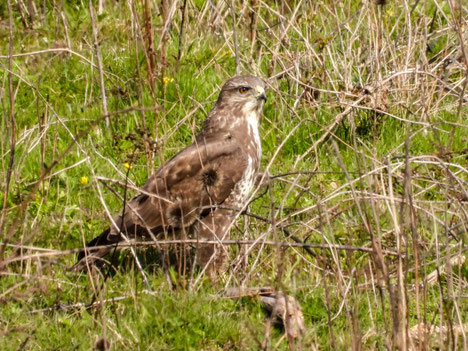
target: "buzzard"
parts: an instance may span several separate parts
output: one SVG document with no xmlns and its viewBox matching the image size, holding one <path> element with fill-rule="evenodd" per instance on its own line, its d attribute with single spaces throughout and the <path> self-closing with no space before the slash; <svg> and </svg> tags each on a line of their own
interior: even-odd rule
<svg viewBox="0 0 468 351">
<path fill-rule="evenodd" d="M 223 86 L 216 103 L 210 112 L 194 142 L 174 156 L 147 180 L 140 193 L 127 202 L 120 214 L 113 220 L 109 228 L 100 235 L 88 243 L 86 247 L 109 245 L 109 246 L 81 253 L 73 269 L 82 270 L 89 264 L 95 263 L 112 250 L 112 245 L 128 239 L 151 237 L 162 233 L 175 232 L 189 233 L 201 242 L 228 239 L 230 231 L 239 209 L 243 207 L 254 185 L 261 160 L 261 144 L 259 134 L 259 123 L 266 98 L 264 81 L 257 77 L 248 75 L 231 78 Z M 211 244 L 202 244 L 198 246 L 197 258 L 198 264 L 211 276 L 217 270 L 221 269 L 225 257 L 219 245 Z"/>
</svg>

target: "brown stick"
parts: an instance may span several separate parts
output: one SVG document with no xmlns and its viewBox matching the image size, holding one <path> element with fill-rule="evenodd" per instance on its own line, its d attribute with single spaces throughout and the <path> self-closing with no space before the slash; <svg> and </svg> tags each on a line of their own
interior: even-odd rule
<svg viewBox="0 0 468 351">
<path fill-rule="evenodd" d="M 5 184 L 2 213 L 0 219 L 0 236 L 4 237 L 3 235 L 3 227 L 6 213 L 7 203 L 11 179 L 11 175 L 13 170 L 15 157 L 16 135 L 16 121 L 14 111 L 15 98 L 14 94 L 12 74 L 12 61 L 14 36 L 13 35 L 13 19 L 12 14 L 11 1 L 7 0 L 8 11 L 9 15 L 9 59 L 8 68 L 9 72 L 8 77 L 9 101 L 10 105 L 9 107 L 10 125 L 10 155 Z M 0 259 L 3 258 L 3 249 L 0 252 Z"/>
<path fill-rule="evenodd" d="M 249 32 L 251 44 L 251 56 L 252 56 L 254 49 L 254 48 L 256 41 L 257 30 L 258 16 L 257 12 L 259 9 L 258 1 L 256 0 L 250 0 L 251 11 L 250 12 L 250 17 Z"/>
<path fill-rule="evenodd" d="M 25 6 L 21 0 L 19 0 L 18 3 L 18 9 L 21 19 L 22 22 L 25 29 L 30 29 L 30 25 L 29 25 L 27 20 L 24 14 L 23 9 L 27 11 L 26 7 Z"/>
<path fill-rule="evenodd" d="M 185 23 L 186 10 L 186 6 L 187 0 L 184 0 L 183 3 L 181 11 L 182 12 L 181 17 L 181 21 L 179 35 L 178 51 L 176 68 L 178 72 L 182 50 L 183 44 L 184 25 Z"/>
<path fill-rule="evenodd" d="M 91 20 L 93 34 L 95 54 L 96 55 L 99 77 L 99 82 L 101 91 L 102 105 L 104 115 L 108 115 L 108 109 L 107 100 L 104 81 L 103 67 L 98 38 L 98 30 L 97 25 L 96 18 L 93 5 L 91 0 L 89 0 L 89 8 Z M 109 119 L 107 117 L 105 121 L 107 129 L 109 126 Z"/>
<path fill-rule="evenodd" d="M 232 0 L 230 5 L 233 24 L 233 29 L 234 47 L 235 53 L 236 71 L 236 75 L 240 75 L 240 61 L 238 49 L 238 43 L 237 32 L 236 28 L 237 24 L 235 8 L 235 2 L 236 1 Z"/>
<path fill-rule="evenodd" d="M 151 12 L 151 4 L 150 0 L 144 0 L 144 14 L 145 36 L 146 52 L 146 56 L 148 71 L 148 79 L 152 93 L 154 94 L 155 90 L 155 83 L 154 76 L 156 56 L 154 48 L 153 37 L 152 21 Z"/>
<path fill-rule="evenodd" d="M 29 259 L 45 257 L 54 257 L 77 253 L 86 251 L 91 252 L 106 248 L 119 248 L 142 247 L 156 246 L 157 247 L 171 245 L 199 244 L 201 240 L 193 239 L 187 239 L 185 240 L 158 240 L 135 242 L 124 242 L 117 244 L 96 246 L 84 248 L 80 248 L 58 251 L 58 250 L 47 252 L 29 254 L 10 258 L 0 263 L 0 270 L 12 263 Z M 249 245 L 253 246 L 258 245 L 263 245 L 274 246 L 284 248 L 292 248 L 296 247 L 303 248 L 310 248 L 322 250 L 333 250 L 358 251 L 368 253 L 373 253 L 374 249 L 365 247 L 347 245 L 329 244 L 315 244 L 265 240 L 209 240 L 203 242 L 203 244 L 224 245 Z M 382 250 L 382 255 L 399 256 L 399 253 L 389 250 Z M 15 245 L 7 244 L 6 246 L 21 248 L 21 245 Z"/>
</svg>

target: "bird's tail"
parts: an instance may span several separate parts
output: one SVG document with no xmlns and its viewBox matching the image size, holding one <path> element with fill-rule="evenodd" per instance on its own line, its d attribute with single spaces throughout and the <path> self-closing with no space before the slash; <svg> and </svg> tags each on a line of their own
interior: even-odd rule
<svg viewBox="0 0 468 351">
<path fill-rule="evenodd" d="M 81 271 L 85 269 L 89 265 L 93 265 L 108 253 L 111 251 L 111 247 L 106 247 L 93 250 L 86 250 L 81 251 L 78 255 L 76 264 L 69 269 L 75 271 Z M 112 244 L 116 241 L 109 240 L 110 228 L 107 228 L 98 236 L 86 244 L 86 248 L 90 248 L 98 246 L 102 246 Z"/>
</svg>

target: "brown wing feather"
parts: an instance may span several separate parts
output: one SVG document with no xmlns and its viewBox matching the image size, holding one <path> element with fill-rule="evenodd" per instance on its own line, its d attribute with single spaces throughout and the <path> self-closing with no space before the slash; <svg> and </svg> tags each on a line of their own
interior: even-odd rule
<svg viewBox="0 0 468 351">
<path fill-rule="evenodd" d="M 130 235 L 141 235 L 141 232 L 158 231 L 165 227 L 173 227 L 177 228 L 189 226 L 201 215 L 204 207 L 222 203 L 229 195 L 237 182 L 242 178 L 247 164 L 247 156 L 241 147 L 230 140 L 210 140 L 199 143 L 195 143 L 180 152 L 160 168 L 146 183 L 142 188 L 144 192 L 131 199 L 124 210 L 115 220 L 119 228 L 124 224 L 125 231 Z M 119 235 L 119 230 L 114 226 L 109 235 Z"/>
</svg>

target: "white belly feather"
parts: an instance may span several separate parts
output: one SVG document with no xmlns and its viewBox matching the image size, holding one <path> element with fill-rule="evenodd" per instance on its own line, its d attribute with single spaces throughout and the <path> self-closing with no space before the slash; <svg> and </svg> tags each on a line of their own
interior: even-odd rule
<svg viewBox="0 0 468 351">
<path fill-rule="evenodd" d="M 247 166 L 242 177 L 236 185 L 228 201 L 234 203 L 236 207 L 242 207 L 247 200 L 255 184 L 256 177 L 261 157 L 262 150 L 261 149 L 261 143 L 259 133 L 259 116 L 257 110 L 253 109 L 249 106 L 245 106 L 247 107 L 244 111 L 246 112 L 244 121 L 247 121 L 248 143 L 246 146 L 247 156 Z"/>
<path fill-rule="evenodd" d="M 243 175 L 242 179 L 238 182 L 234 191 L 236 194 L 236 200 L 239 204 L 243 205 L 246 200 L 248 199 L 249 195 L 252 190 L 254 185 L 255 179 L 256 170 L 253 164 L 253 159 L 249 155 L 248 160 L 248 164 Z"/>
</svg>

